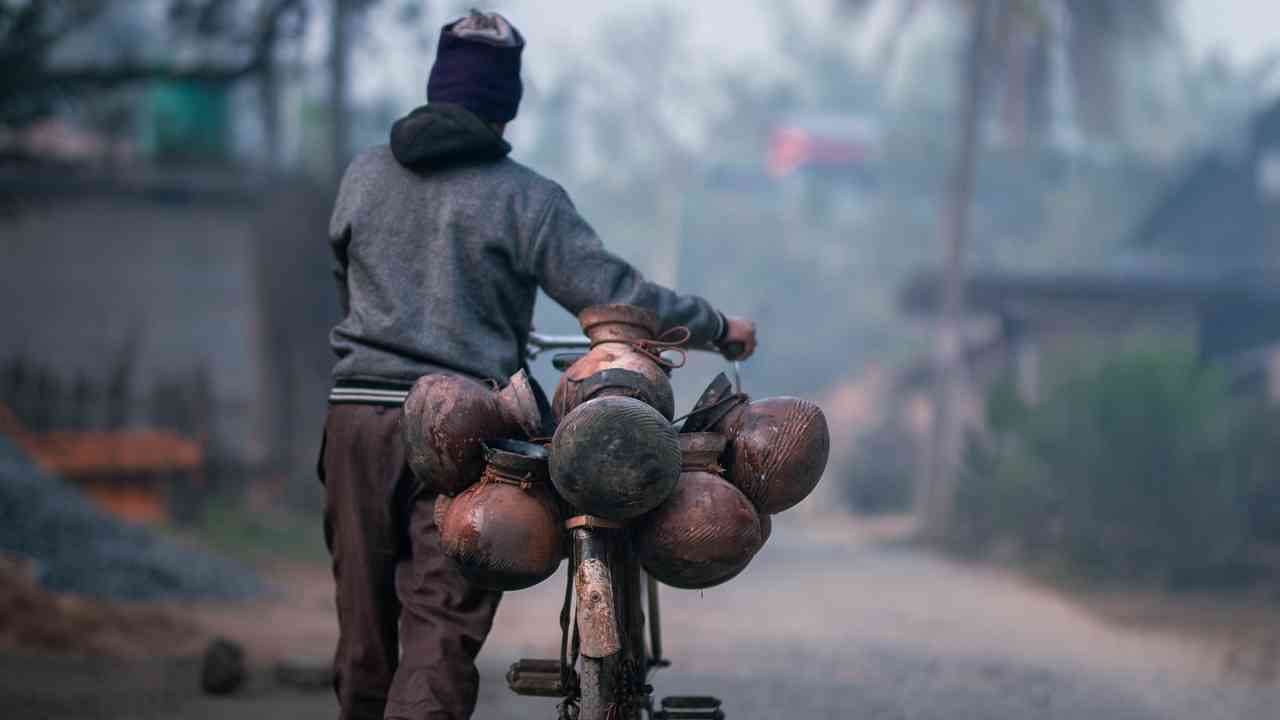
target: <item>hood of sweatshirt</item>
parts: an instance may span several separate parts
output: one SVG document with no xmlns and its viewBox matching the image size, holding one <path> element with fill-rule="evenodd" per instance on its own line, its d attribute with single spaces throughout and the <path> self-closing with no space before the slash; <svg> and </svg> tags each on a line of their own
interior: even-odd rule
<svg viewBox="0 0 1280 720">
<path fill-rule="evenodd" d="M 512 148 L 493 127 L 459 104 L 432 103 L 420 107 L 395 122 L 390 132 L 390 148 L 394 157 L 402 166 L 418 172 L 427 172 L 459 165 L 496 161 L 508 155 Z"/>
</svg>

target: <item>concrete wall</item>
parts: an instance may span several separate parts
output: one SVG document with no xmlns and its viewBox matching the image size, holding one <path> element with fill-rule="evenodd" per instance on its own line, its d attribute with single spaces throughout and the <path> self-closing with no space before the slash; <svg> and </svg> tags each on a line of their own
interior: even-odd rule
<svg viewBox="0 0 1280 720">
<path fill-rule="evenodd" d="M 130 342 L 136 342 L 137 362 L 132 378 L 135 398 L 141 406 L 148 388 L 159 378 L 204 367 L 209 370 L 215 404 L 211 438 L 243 462 L 258 463 L 268 450 L 262 410 L 261 343 L 253 268 L 253 208 L 235 202 L 195 202 L 138 194 L 81 194 L 5 197 L 0 207 L 0 317 L 0 363 L 22 356 L 69 378 L 78 372 L 100 380 L 107 375 Z"/>
</svg>

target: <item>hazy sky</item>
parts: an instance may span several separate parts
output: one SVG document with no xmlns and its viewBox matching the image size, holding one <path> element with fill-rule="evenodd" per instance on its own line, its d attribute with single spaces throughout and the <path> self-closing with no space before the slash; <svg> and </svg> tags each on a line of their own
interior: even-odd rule
<svg viewBox="0 0 1280 720">
<path fill-rule="evenodd" d="M 1246 62 L 1280 46 L 1280 0 L 1182 0 L 1181 27 L 1193 53 L 1200 57 L 1214 48 L 1225 49 L 1233 59 Z M 719 59 L 734 58 L 754 52 L 772 42 L 766 27 L 769 1 L 747 3 L 743 0 L 700 0 L 693 2 L 678 0 L 651 0 L 647 2 L 628 3 L 626 7 L 665 6 L 687 18 L 694 41 Z M 511 15 L 526 29 L 529 36 L 549 42 L 580 41 L 588 36 L 603 16 L 618 12 L 622 4 L 585 0 L 516 0 L 508 3 Z M 812 11 L 815 17 L 832 5 L 832 0 L 799 0 L 795 5 Z"/>
<path fill-rule="evenodd" d="M 768 63 L 778 39 L 769 31 L 770 9 L 776 0 L 652 0 L 621 3 L 592 0 L 509 0 L 500 3 L 476 2 L 481 7 L 495 7 L 509 16 L 529 39 L 525 65 L 528 78 L 536 84 L 539 74 L 551 72 L 553 62 L 564 62 L 586 48 L 601 46 L 593 35 L 601 31 L 607 18 L 642 13 L 646 7 L 664 7 L 686 23 L 693 56 L 712 64 Z M 1280 50 L 1280 0 L 1182 0 L 1180 30 L 1191 53 L 1198 59 L 1215 50 L 1224 52 L 1235 62 L 1249 63 L 1274 50 Z M 407 41 L 408 33 L 391 14 L 372 21 L 383 41 L 363 62 L 372 72 L 356 73 L 356 95 L 365 98 L 388 94 L 414 101 L 421 100 L 431 59 L 428 52 Z M 456 2 L 427 3 L 432 12 L 422 22 L 430 24 L 427 34 L 432 36 L 448 12 L 455 16 L 470 3 Z M 793 0 L 815 23 L 825 16 L 834 0 Z M 889 16 L 890 2 L 882 2 L 880 12 L 872 16 L 872 30 Z M 313 33 L 316 53 L 323 53 L 325 33 Z M 940 5 L 953 0 L 933 0 Z"/>
<path fill-rule="evenodd" d="M 1236 62 L 1250 62 L 1271 51 L 1280 50 L 1280 3 L 1275 0 L 1183 0 L 1182 25 L 1185 36 L 1195 55 L 1201 56 L 1215 49 L 1223 50 Z"/>
</svg>

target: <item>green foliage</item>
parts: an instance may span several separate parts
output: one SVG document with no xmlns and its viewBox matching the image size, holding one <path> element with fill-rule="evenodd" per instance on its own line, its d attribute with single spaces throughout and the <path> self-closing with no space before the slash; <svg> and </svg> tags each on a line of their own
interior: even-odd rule
<svg viewBox="0 0 1280 720">
<path fill-rule="evenodd" d="M 227 496 L 217 496 L 207 503 L 194 527 L 196 536 L 211 547 L 231 557 L 248 562 L 267 560 L 283 560 L 312 563 L 321 563 L 327 560 L 321 522 L 317 518 L 278 506 L 267 509 L 251 510 L 243 500 Z"/>
<path fill-rule="evenodd" d="M 1201 365 L 1192 353 L 1148 350 L 1114 357 L 1095 371 L 1068 380 L 1037 408 L 1019 408 L 1004 387 L 996 390 L 990 403 L 992 436 L 970 442 L 966 475 L 957 499 L 957 540 L 974 546 L 1012 538 L 1030 553 L 1053 555 L 1084 571 L 1104 576 L 1157 579 L 1176 582 L 1217 577 L 1240 562 L 1252 531 L 1264 518 L 1251 525 L 1248 498 L 1275 484 L 1254 468 L 1276 466 L 1264 461 L 1257 431 L 1250 433 L 1251 414 L 1230 396 L 1222 373 Z"/>
</svg>

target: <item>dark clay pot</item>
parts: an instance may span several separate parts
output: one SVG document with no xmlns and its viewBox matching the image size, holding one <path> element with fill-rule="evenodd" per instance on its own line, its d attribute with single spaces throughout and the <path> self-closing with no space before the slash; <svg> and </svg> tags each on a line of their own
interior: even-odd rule
<svg viewBox="0 0 1280 720">
<path fill-rule="evenodd" d="M 559 425 L 552 441 L 550 469 L 552 482 L 562 498 L 578 511 L 619 522 L 638 517 L 658 506 L 674 490 L 680 474 L 680 451 L 675 430 L 659 412 L 642 401 L 630 397 L 610 396 L 589 400 L 571 411 Z"/>
<path fill-rule="evenodd" d="M 484 465 L 482 446 L 484 442 L 510 437 L 531 437 L 539 432 L 541 422 L 534 391 L 523 369 L 514 375 L 506 388 L 496 392 L 484 384 L 458 375 L 446 374 L 427 375 L 417 381 L 404 403 L 403 434 L 408 452 L 408 463 L 418 479 L 432 491 L 451 496 L 460 492 L 478 479 Z"/>
<path fill-rule="evenodd" d="M 537 584 L 554 573 L 565 554 L 561 518 L 547 479 L 547 455 L 543 447 L 518 441 L 496 441 L 485 452 L 488 462 L 482 480 L 448 501 L 437 500 L 436 510 L 443 508 L 439 521 L 441 542 L 445 554 L 453 560 L 464 575 L 480 586 L 495 590 L 518 590 Z"/>
<path fill-rule="evenodd" d="M 724 457 L 727 478 L 749 498 L 762 513 L 775 514 L 795 506 L 809 494 L 820 480 L 828 459 L 830 440 L 825 416 L 816 404 L 796 398 L 780 397 L 741 404 L 730 411 L 711 428 L 727 436 L 729 444 Z"/>
<path fill-rule="evenodd" d="M 587 308 L 578 315 L 583 332 L 592 340 L 592 348 L 564 372 L 558 385 L 552 407 L 555 418 L 562 419 L 580 404 L 597 397 L 623 396 L 636 398 L 654 407 L 669 420 L 674 416 L 674 400 L 667 369 L 657 362 L 654 355 L 638 348 L 639 344 L 654 340 L 659 330 L 657 317 L 650 311 L 627 305 L 603 305 Z"/>
<path fill-rule="evenodd" d="M 646 572 L 662 583 L 678 588 L 693 589 L 710 587 L 727 581 L 742 571 L 763 544 L 762 525 L 755 509 L 744 494 L 719 476 L 714 465 L 725 445 L 725 437 L 712 433 L 690 433 L 680 435 L 684 458 L 684 467 L 676 491 L 656 510 L 641 521 L 636 537 L 638 554 Z"/>
</svg>

